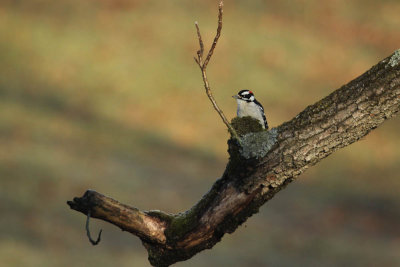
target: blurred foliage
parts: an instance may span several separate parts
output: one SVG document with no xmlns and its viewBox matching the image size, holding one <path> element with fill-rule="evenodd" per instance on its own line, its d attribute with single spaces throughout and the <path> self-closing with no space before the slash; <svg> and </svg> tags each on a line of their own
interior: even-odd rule
<svg viewBox="0 0 400 267">
<path fill-rule="evenodd" d="M 86 239 L 83 216 L 67 208 L 66 201 L 90 188 L 142 209 L 159 209 L 177 213 L 189 208 L 206 192 L 225 168 L 227 131 L 208 101 L 203 89 L 200 73 L 193 59 L 198 46 L 193 21 L 198 20 L 207 44 L 211 42 L 216 27 L 217 1 L 93 0 L 88 1 L 66 0 L 61 1 L 39 0 L 24 1 L 2 0 L 0 4 L 0 202 L 0 265 L 9 266 L 148 266 L 146 253 L 138 239 L 102 222 L 92 221 L 92 229 L 105 228 L 104 237 L 99 246 L 93 248 Z M 276 197 L 234 234 L 226 236 L 215 248 L 176 266 L 339 266 L 400 266 L 400 196 L 400 160 L 399 117 L 386 123 L 363 140 L 340 151 L 310 170 Z M 400 46 L 400 2 L 392 0 L 380 1 L 343 0 L 317 1 L 248 1 L 226 0 L 222 37 L 209 66 L 209 77 L 215 96 L 229 118 L 234 117 L 236 106 L 231 96 L 240 89 L 251 88 L 265 108 L 271 127 L 290 119 L 307 106 L 359 75 Z"/>
</svg>

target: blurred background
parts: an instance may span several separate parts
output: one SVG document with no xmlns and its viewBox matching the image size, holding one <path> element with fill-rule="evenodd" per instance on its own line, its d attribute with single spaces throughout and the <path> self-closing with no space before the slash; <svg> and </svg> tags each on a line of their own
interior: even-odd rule
<svg viewBox="0 0 400 267">
<path fill-rule="evenodd" d="M 27 1 L 1 0 L 0 8 L 0 266 L 149 266 L 146 252 L 138 238 L 99 220 L 90 221 L 93 236 L 101 227 L 104 231 L 101 243 L 94 248 L 86 239 L 84 215 L 69 209 L 66 202 L 90 188 L 143 210 L 158 209 L 173 213 L 183 211 L 195 204 L 223 172 L 228 156 L 226 150 L 227 130 L 206 97 L 199 69 L 192 58 L 198 48 L 194 20 L 199 22 L 207 48 L 215 35 L 218 1 L 210 0 L 179 1 L 133 0 L 33 0 Z M 232 235 L 227 235 L 214 247 L 177 266 L 400 266 L 400 118 L 394 118 L 384 124 L 361 141 L 337 152 L 310 169 L 263 207 Z M 236 105 L 231 96 L 244 87 L 251 89 L 265 108 L 270 125 L 274 127 L 292 118 L 306 107 L 358 76 L 400 47 L 400 2 L 395 0 L 265 1 L 225 0 L 223 34 L 208 68 L 209 79 L 216 99 L 229 119 L 235 116 Z"/>
</svg>

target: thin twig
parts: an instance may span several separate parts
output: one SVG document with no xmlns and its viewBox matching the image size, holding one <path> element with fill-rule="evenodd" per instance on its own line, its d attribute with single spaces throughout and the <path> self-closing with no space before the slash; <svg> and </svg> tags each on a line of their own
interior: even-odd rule
<svg viewBox="0 0 400 267">
<path fill-rule="evenodd" d="M 228 128 L 229 131 L 234 138 L 240 143 L 240 139 L 234 128 L 230 124 L 225 116 L 223 112 L 218 106 L 214 98 L 207 78 L 206 69 L 209 62 L 212 56 L 218 41 L 221 34 L 222 26 L 223 4 L 222 0 L 219 5 L 219 9 L 218 22 L 217 32 L 211 47 L 204 62 L 202 60 L 204 51 L 204 47 L 199 27 L 197 22 L 195 22 L 199 42 L 200 50 L 197 51 L 197 59 L 195 56 L 195 60 L 199 67 L 202 73 L 202 76 L 207 95 L 211 102 L 215 110 L 217 111 L 221 118 Z"/>
<path fill-rule="evenodd" d="M 196 28 L 199 41 L 200 50 L 197 51 L 198 59 L 198 60 L 201 64 L 202 61 L 202 59 L 204 52 L 204 46 L 201 35 L 198 23 L 196 20 L 195 24 Z"/>
<path fill-rule="evenodd" d="M 92 239 L 89 228 L 90 212 L 91 214 L 90 210 L 88 210 L 86 224 L 86 228 L 87 236 L 92 245 L 97 245 L 101 240 L 102 228 L 99 232 L 98 237 L 96 241 Z"/>
<path fill-rule="evenodd" d="M 212 45 L 205 60 L 203 64 L 203 68 L 206 68 L 211 57 L 217 44 L 219 38 L 221 33 L 222 28 L 222 24 L 223 6 L 223 2 L 222 0 L 219 4 L 219 10 L 218 21 L 218 25 L 217 32 Z"/>
</svg>

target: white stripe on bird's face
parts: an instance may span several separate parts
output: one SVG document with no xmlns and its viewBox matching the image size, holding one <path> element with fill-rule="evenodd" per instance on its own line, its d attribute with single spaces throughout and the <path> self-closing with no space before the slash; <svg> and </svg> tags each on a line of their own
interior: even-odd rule
<svg viewBox="0 0 400 267">
<path fill-rule="evenodd" d="M 242 90 L 238 92 L 237 97 L 233 97 L 236 98 L 237 100 L 237 98 L 247 101 L 254 101 L 255 99 L 255 98 L 252 91 L 248 90 Z"/>
</svg>

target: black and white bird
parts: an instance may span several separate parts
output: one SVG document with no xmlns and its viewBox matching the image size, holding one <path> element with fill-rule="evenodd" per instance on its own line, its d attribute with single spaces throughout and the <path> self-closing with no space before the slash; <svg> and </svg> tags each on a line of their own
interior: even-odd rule
<svg viewBox="0 0 400 267">
<path fill-rule="evenodd" d="M 249 116 L 258 120 L 263 127 L 264 129 L 268 129 L 268 125 L 265 114 L 264 113 L 264 109 L 262 105 L 256 100 L 252 91 L 248 90 L 240 90 L 237 95 L 231 96 L 236 99 L 237 103 L 237 115 L 238 117 L 242 117 Z"/>
</svg>

